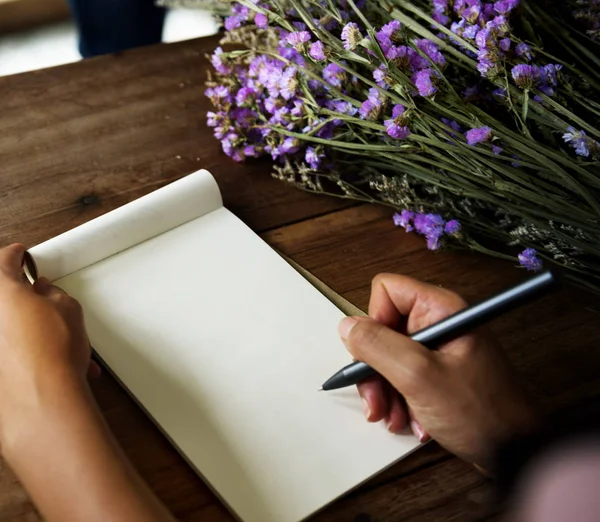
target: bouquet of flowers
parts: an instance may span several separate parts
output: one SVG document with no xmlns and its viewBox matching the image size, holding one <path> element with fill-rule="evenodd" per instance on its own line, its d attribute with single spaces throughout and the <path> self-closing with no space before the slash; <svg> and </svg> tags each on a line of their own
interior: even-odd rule
<svg viewBox="0 0 600 522">
<path fill-rule="evenodd" d="M 211 58 L 214 69 L 208 80 L 206 94 L 215 106 L 207 118 L 225 153 L 237 162 L 266 155 L 273 160 L 274 176 L 309 191 L 387 205 L 396 209 L 394 224 L 424 236 L 430 250 L 455 245 L 517 261 L 526 269 L 537 270 L 546 262 L 561 265 L 575 282 L 600 292 L 600 1 L 578 0 L 557 3 L 542 0 L 237 0 L 225 22 L 225 36 Z"/>
</svg>

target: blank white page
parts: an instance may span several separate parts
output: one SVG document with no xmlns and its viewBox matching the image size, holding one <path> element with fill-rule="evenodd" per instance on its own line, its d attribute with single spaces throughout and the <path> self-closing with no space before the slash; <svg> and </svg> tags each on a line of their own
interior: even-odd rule
<svg viewBox="0 0 600 522">
<path fill-rule="evenodd" d="M 363 417 L 361 403 L 354 388 L 331 393 L 316 391 L 324 380 L 351 360 L 336 332 L 342 313 L 227 209 L 220 208 L 55 281 L 83 303 L 91 341 L 98 353 L 187 459 L 243 522 L 298 522 L 418 447 L 415 437 L 390 435 L 383 425 L 368 424 Z"/>
</svg>

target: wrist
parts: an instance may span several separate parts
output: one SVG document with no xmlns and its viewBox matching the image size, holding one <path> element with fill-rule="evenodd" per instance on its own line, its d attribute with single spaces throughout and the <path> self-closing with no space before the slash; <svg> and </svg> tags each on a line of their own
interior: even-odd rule
<svg viewBox="0 0 600 522">
<path fill-rule="evenodd" d="M 0 434 L 0 446 L 4 458 L 11 464 L 25 454 L 30 452 L 32 444 L 36 444 L 38 438 L 47 437 L 55 425 L 68 422 L 75 409 L 83 407 L 92 400 L 86 381 L 68 367 L 56 365 L 50 368 L 46 368 L 38 373 L 30 373 L 17 384 L 12 378 L 9 388 L 2 391 Z"/>
</svg>

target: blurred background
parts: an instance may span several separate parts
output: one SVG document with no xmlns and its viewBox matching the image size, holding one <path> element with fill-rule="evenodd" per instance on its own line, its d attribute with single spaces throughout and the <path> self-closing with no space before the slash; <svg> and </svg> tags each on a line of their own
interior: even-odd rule
<svg viewBox="0 0 600 522">
<path fill-rule="evenodd" d="M 0 76 L 33 70 L 78 61 L 83 56 L 92 56 L 156 42 L 162 33 L 162 42 L 173 42 L 205 36 L 218 32 L 217 22 L 209 11 L 201 9 L 174 8 L 165 11 L 155 7 L 153 0 L 0 0 Z M 138 32 L 143 27 L 143 34 Z"/>
</svg>

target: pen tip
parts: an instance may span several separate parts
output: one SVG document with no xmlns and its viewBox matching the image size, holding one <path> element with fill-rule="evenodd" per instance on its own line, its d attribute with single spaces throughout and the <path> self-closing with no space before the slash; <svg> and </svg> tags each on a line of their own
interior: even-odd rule
<svg viewBox="0 0 600 522">
<path fill-rule="evenodd" d="M 321 387 L 317 390 L 319 391 L 323 391 L 323 387 Z"/>
</svg>

